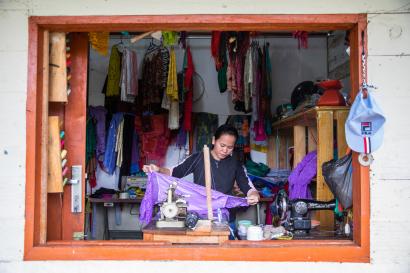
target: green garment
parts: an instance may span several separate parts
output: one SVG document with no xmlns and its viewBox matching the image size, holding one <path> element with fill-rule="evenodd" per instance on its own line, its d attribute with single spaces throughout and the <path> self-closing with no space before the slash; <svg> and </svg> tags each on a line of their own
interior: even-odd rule
<svg viewBox="0 0 410 273">
<path fill-rule="evenodd" d="M 116 45 L 114 45 L 111 50 L 110 61 L 109 59 L 108 76 L 106 94 L 106 96 L 110 97 L 111 96 L 119 96 L 120 92 L 120 80 L 121 70 L 121 58 L 120 53 Z"/>
</svg>

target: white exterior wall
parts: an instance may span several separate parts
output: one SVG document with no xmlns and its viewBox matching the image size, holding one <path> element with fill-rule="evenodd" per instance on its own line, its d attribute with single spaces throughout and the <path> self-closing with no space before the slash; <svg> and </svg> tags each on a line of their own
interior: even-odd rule
<svg viewBox="0 0 410 273">
<path fill-rule="evenodd" d="M 317 273 L 344 272 L 410 272 L 410 238 L 408 231 L 410 224 L 408 207 L 410 199 L 410 170 L 408 160 L 410 152 L 410 106 L 409 68 L 410 64 L 410 0 L 373 0 L 359 1 L 349 0 L 285 1 L 266 1 L 252 2 L 241 0 L 209 1 L 194 1 L 174 0 L 136 1 L 94 0 L 90 1 L 24 0 L 16 1 L 0 0 L 0 107 L 1 111 L 0 148 L 0 272 L 131 272 L 244 272 L 313 272 Z M 370 233 L 371 260 L 369 264 L 341 263 L 209 262 L 145 261 L 75 261 L 23 262 L 24 236 L 25 164 L 25 115 L 27 86 L 28 16 L 35 15 L 88 15 L 163 14 L 230 14 L 250 13 L 258 14 L 351 13 L 369 13 L 368 33 L 369 51 L 369 82 L 378 86 L 375 96 L 387 116 L 384 145 L 376 153 L 371 175 L 371 220 Z"/>
</svg>

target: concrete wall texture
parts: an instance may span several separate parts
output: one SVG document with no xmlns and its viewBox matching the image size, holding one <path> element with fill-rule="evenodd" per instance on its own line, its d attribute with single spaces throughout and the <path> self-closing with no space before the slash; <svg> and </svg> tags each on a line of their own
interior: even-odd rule
<svg viewBox="0 0 410 273">
<path fill-rule="evenodd" d="M 371 0 L 357 1 L 350 0 L 284 1 L 256 1 L 252 2 L 241 0 L 209 1 L 205 2 L 181 0 L 131 1 L 98 0 L 84 1 L 19 0 L 21 1 L 0 0 L 0 107 L 1 111 L 0 144 L 0 232 L 1 236 L 0 251 L 0 272 L 169 272 L 235 272 L 239 273 L 261 271 L 302 272 L 410 272 L 410 237 L 407 230 L 410 225 L 408 206 L 410 199 L 410 170 L 407 159 L 410 152 L 410 127 L 409 110 L 410 87 L 408 83 L 410 60 L 410 0 Z M 379 88 L 373 94 L 387 116 L 384 145 L 374 154 L 375 161 L 371 167 L 371 259 L 370 264 L 336 263 L 213 262 L 141 261 L 71 261 L 23 262 L 24 232 L 25 162 L 25 110 L 27 85 L 28 35 L 28 17 L 34 15 L 106 15 L 179 14 L 246 14 L 307 14 L 368 13 L 368 29 L 368 81 Z"/>
</svg>

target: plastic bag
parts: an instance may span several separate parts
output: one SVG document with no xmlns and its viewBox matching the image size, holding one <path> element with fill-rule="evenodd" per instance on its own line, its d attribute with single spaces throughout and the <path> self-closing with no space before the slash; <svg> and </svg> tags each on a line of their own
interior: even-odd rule
<svg viewBox="0 0 410 273">
<path fill-rule="evenodd" d="M 345 209 L 352 207 L 352 153 L 349 154 L 337 160 L 331 160 L 322 164 L 322 173 L 324 177 L 325 181 L 334 195 L 339 201 Z"/>
</svg>

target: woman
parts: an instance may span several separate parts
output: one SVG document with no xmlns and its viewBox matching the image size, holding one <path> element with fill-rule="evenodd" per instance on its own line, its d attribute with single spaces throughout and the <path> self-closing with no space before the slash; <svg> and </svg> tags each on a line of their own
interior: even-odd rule
<svg viewBox="0 0 410 273">
<path fill-rule="evenodd" d="M 242 192 L 246 193 L 247 197 L 247 201 L 249 205 L 254 205 L 258 203 L 259 199 L 258 191 L 254 189 L 252 184 L 246 174 L 242 165 L 233 154 L 234 146 L 238 136 L 237 130 L 232 126 L 224 124 L 217 129 L 212 140 L 213 147 L 210 153 L 211 177 L 211 184 L 213 189 L 226 194 L 232 195 L 232 190 L 236 181 Z M 143 166 L 144 172 L 150 172 L 154 171 L 180 178 L 184 177 L 191 173 L 194 173 L 194 182 L 205 187 L 204 161 L 203 156 L 203 151 L 190 156 L 177 166 L 170 169 L 169 168 L 159 167 L 153 164 Z"/>
</svg>

